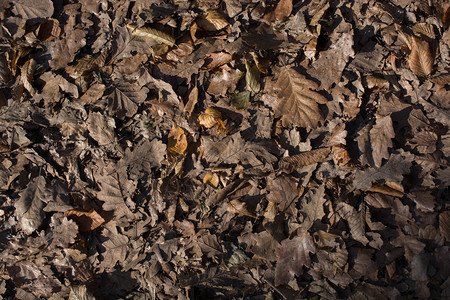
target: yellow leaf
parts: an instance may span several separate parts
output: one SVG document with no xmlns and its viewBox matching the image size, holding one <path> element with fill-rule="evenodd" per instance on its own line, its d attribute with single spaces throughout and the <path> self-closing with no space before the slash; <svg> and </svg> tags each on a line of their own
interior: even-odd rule
<svg viewBox="0 0 450 300">
<path fill-rule="evenodd" d="M 198 118 L 200 125 L 201 125 L 207 128 L 211 128 L 212 127 L 218 123 L 218 120 L 220 120 L 222 116 L 220 111 L 211 107 L 208 107 L 205 111 L 204 113 L 200 114 Z"/>
<path fill-rule="evenodd" d="M 169 133 L 168 138 L 168 146 L 167 151 L 172 154 L 183 154 L 186 150 L 188 144 L 187 142 L 187 138 L 184 130 L 178 126 L 174 126 Z"/>
<path fill-rule="evenodd" d="M 203 181 L 204 184 L 207 184 L 215 188 L 217 188 L 219 184 L 219 178 L 217 174 L 212 172 L 209 172 L 204 176 Z"/>
</svg>

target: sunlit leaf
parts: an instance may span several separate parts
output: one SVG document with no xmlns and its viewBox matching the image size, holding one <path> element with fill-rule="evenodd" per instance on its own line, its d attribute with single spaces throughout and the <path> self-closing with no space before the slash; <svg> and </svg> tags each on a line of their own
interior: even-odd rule
<svg viewBox="0 0 450 300">
<path fill-rule="evenodd" d="M 154 29 L 150 27 L 142 27 L 138 28 L 137 26 L 133 25 L 127 24 L 127 28 L 131 30 L 133 35 L 151 39 L 163 44 L 166 44 L 170 46 L 175 46 L 175 38 L 167 33 Z"/>
</svg>

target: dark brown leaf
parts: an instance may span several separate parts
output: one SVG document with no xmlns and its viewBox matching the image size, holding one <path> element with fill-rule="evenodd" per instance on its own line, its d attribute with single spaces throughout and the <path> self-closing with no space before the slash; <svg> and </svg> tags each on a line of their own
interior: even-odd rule
<svg viewBox="0 0 450 300">
<path fill-rule="evenodd" d="M 275 285 L 286 284 L 296 276 L 299 277 L 302 275 L 304 266 L 309 267 L 311 260 L 309 253 L 315 253 L 316 249 L 312 238 L 306 230 L 302 228 L 297 236 L 290 240 L 288 239 L 283 241 L 277 255 L 277 262 L 275 272 Z"/>
</svg>

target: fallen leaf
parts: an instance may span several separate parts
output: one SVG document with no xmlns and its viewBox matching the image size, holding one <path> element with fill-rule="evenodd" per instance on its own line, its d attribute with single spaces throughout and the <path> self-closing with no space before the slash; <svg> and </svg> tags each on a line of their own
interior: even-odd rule
<svg viewBox="0 0 450 300">
<path fill-rule="evenodd" d="M 313 240 L 306 229 L 300 228 L 298 235 L 291 239 L 287 239 L 282 242 L 277 254 L 277 262 L 275 272 L 275 286 L 286 284 L 296 276 L 299 277 L 303 274 L 303 266 L 309 267 L 311 263 L 311 259 L 308 253 L 315 253 L 316 251 Z"/>
<path fill-rule="evenodd" d="M 316 127 L 324 118 L 318 104 L 323 104 L 327 103 L 327 99 L 316 91 L 319 86 L 314 82 L 307 79 L 292 68 L 286 68 L 281 69 L 277 76 L 278 76 L 277 80 L 273 88 L 274 94 L 277 99 L 275 103 L 271 104 L 274 107 L 275 115 L 281 118 L 284 127 L 290 124 L 303 127 L 312 128 Z"/>
<path fill-rule="evenodd" d="M 281 169 L 289 173 L 291 173 L 298 168 L 305 166 L 311 165 L 324 160 L 328 155 L 331 151 L 331 147 L 321 148 L 298 154 L 291 156 L 281 158 L 279 165 Z"/>
<path fill-rule="evenodd" d="M 168 45 L 172 47 L 175 46 L 175 38 L 172 36 L 166 33 L 156 29 L 149 27 L 142 27 L 138 28 L 138 27 L 130 24 L 126 24 L 127 28 L 131 30 L 132 34 L 133 35 L 142 37 L 154 40 L 160 43 Z"/>
<path fill-rule="evenodd" d="M 70 219 L 73 219 L 79 227 L 80 231 L 85 232 L 96 229 L 97 228 L 102 225 L 105 221 L 94 209 L 92 209 L 88 212 L 87 212 L 74 209 L 67 211 L 63 214 L 66 216 Z"/>
<path fill-rule="evenodd" d="M 434 64 L 434 59 L 431 54 L 429 44 L 425 41 L 420 40 L 420 39 L 413 36 L 411 46 L 411 52 L 408 60 L 409 66 L 412 72 L 419 76 L 427 76 L 432 72 Z"/>
<path fill-rule="evenodd" d="M 185 131 L 180 127 L 176 126 L 174 126 L 169 133 L 168 138 L 168 142 L 167 151 L 172 154 L 183 154 L 186 150 L 188 145 L 187 138 Z"/>
</svg>

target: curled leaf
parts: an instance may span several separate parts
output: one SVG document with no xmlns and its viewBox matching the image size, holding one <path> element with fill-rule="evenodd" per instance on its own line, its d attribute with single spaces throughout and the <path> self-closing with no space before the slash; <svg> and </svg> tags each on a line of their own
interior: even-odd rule
<svg viewBox="0 0 450 300">
<path fill-rule="evenodd" d="M 199 122 L 199 124 L 207 128 L 211 128 L 218 123 L 218 127 L 217 132 L 220 134 L 226 134 L 227 130 L 222 120 L 222 116 L 221 112 L 214 108 L 210 107 L 208 107 L 205 111 L 204 113 L 200 114 L 198 118 Z"/>
<path fill-rule="evenodd" d="M 217 188 L 219 184 L 219 176 L 216 174 L 218 173 L 209 172 L 204 176 L 203 181 L 204 184 L 207 184 L 215 188 Z"/>
<path fill-rule="evenodd" d="M 186 134 L 184 130 L 180 127 L 176 126 L 174 126 L 169 133 L 168 138 L 168 144 L 167 151 L 171 154 L 183 154 L 186 150 L 188 144 Z"/>
<path fill-rule="evenodd" d="M 321 148 L 317 149 L 291 156 L 287 157 L 283 157 L 279 163 L 280 169 L 290 173 L 298 168 L 309 165 L 319 162 L 323 160 L 327 157 L 332 148 L 328 147 L 326 148 Z"/>
<path fill-rule="evenodd" d="M 102 216 L 97 213 L 94 209 L 92 209 L 88 212 L 81 211 L 79 210 L 73 209 L 68 211 L 67 210 L 64 214 L 64 215 L 71 219 L 73 219 L 78 226 L 81 232 L 85 232 L 96 229 L 98 227 L 102 225 L 105 221 Z"/>
<path fill-rule="evenodd" d="M 245 76 L 246 80 L 246 89 L 252 93 L 253 94 L 257 94 L 260 90 L 260 73 L 256 66 L 252 64 L 247 60 L 245 60 L 246 74 Z"/>
<path fill-rule="evenodd" d="M 200 125 L 201 125 L 207 128 L 210 128 L 217 124 L 218 120 L 221 119 L 222 115 L 221 112 L 214 108 L 210 107 L 208 107 L 205 111 L 204 113 L 200 114 L 198 118 Z"/>
<path fill-rule="evenodd" d="M 132 31 L 132 35 L 138 36 L 151 39 L 156 41 L 160 43 L 166 44 L 170 46 L 175 46 L 175 38 L 172 36 L 164 32 L 148 27 L 142 27 L 138 28 L 137 26 L 128 24 L 126 26 Z"/>
</svg>

